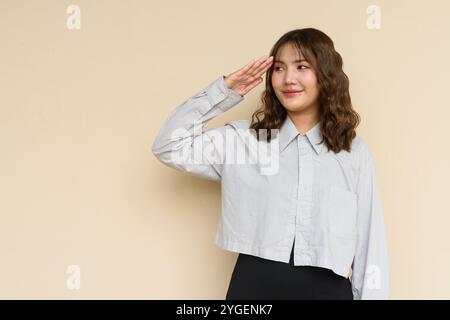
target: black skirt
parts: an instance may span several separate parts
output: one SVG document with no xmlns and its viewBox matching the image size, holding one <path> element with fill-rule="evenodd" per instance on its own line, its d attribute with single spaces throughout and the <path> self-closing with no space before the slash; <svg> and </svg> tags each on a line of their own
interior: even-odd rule
<svg viewBox="0 0 450 320">
<path fill-rule="evenodd" d="M 349 279 L 336 274 L 332 270 L 324 268 L 308 266 L 293 266 L 293 249 L 292 247 L 291 255 L 289 263 L 285 263 L 277 261 L 269 260 L 254 256 L 240 253 L 237 259 L 231 278 L 226 296 L 226 300 L 235 300 L 240 299 L 245 300 L 262 299 L 297 300 L 301 299 L 310 300 L 320 299 L 321 300 L 331 299 L 336 300 L 352 300 L 353 296 L 351 287 L 351 283 Z"/>
</svg>

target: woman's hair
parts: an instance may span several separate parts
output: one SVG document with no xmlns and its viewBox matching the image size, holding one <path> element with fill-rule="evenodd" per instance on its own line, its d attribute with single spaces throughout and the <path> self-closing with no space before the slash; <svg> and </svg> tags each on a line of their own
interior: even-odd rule
<svg viewBox="0 0 450 320">
<path fill-rule="evenodd" d="M 355 129 L 361 120 L 357 112 L 353 110 L 349 90 L 349 79 L 342 69 L 343 61 L 339 53 L 335 50 L 333 42 L 325 33 L 313 28 L 306 28 L 289 31 L 278 40 L 270 51 L 270 55 L 275 59 L 280 48 L 286 44 L 292 44 L 312 66 L 315 71 L 320 91 L 318 99 L 319 105 L 319 112 L 323 141 L 328 149 L 337 153 L 343 149 L 350 152 L 352 140 L 356 137 Z M 259 129 L 265 129 L 265 137 L 269 143 L 271 139 L 271 129 L 280 129 L 287 115 L 287 111 L 280 102 L 275 94 L 272 84 L 273 65 L 266 71 L 266 87 L 261 97 L 262 106 L 253 113 L 250 128 L 256 130 L 257 139 L 260 140 Z M 264 115 L 263 119 L 259 119 L 260 115 Z"/>
</svg>

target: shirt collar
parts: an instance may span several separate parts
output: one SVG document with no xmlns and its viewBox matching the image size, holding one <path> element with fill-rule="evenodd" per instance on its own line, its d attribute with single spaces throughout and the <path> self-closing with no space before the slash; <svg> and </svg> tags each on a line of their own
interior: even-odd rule
<svg viewBox="0 0 450 320">
<path fill-rule="evenodd" d="M 322 136 L 320 120 L 317 124 L 304 134 L 301 134 L 297 129 L 292 121 L 288 115 L 287 115 L 279 131 L 279 135 L 280 151 L 281 152 L 288 146 L 291 141 L 297 137 L 297 135 L 306 135 L 309 141 L 315 150 L 317 154 L 321 154 L 320 153 L 322 149 L 323 143 L 319 144 L 322 140 Z"/>
</svg>

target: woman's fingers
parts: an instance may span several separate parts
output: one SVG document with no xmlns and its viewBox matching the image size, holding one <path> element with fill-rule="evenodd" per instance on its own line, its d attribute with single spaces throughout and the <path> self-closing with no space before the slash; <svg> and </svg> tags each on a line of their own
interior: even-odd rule
<svg viewBox="0 0 450 320">
<path fill-rule="evenodd" d="M 272 64 L 272 59 L 268 59 L 260 66 L 256 72 L 256 76 L 258 76 L 258 77 L 265 73 L 270 67 Z"/>
<path fill-rule="evenodd" d="M 254 60 L 253 58 L 249 63 L 240 70 L 239 74 L 245 74 L 249 72 L 252 67 L 253 67 L 256 62 L 255 58 Z"/>
<path fill-rule="evenodd" d="M 261 59 L 247 72 L 252 76 L 257 76 L 261 73 L 266 71 L 271 64 L 273 59 L 271 58 L 273 57 L 265 57 Z"/>
<path fill-rule="evenodd" d="M 256 73 L 257 71 L 264 63 L 268 58 L 265 56 L 264 56 L 258 60 L 253 66 L 253 67 L 251 68 L 252 74 Z"/>
<path fill-rule="evenodd" d="M 262 79 L 263 78 L 258 77 L 260 78 L 255 78 L 250 84 L 249 82 L 248 89 L 246 90 L 250 91 L 251 90 L 259 84 L 261 83 Z"/>
<path fill-rule="evenodd" d="M 241 74 L 245 75 L 253 73 L 254 71 L 260 63 L 261 62 L 263 58 L 261 58 L 257 60 L 256 59 L 252 59 L 245 67 L 240 70 L 239 74 Z"/>
<path fill-rule="evenodd" d="M 259 79 L 262 75 L 270 66 L 274 57 L 268 57 L 266 55 L 258 59 L 253 59 L 245 66 L 236 73 L 236 76 L 241 79 L 246 81 L 250 80 L 252 85 L 254 84 L 255 86 L 259 83 Z"/>
</svg>

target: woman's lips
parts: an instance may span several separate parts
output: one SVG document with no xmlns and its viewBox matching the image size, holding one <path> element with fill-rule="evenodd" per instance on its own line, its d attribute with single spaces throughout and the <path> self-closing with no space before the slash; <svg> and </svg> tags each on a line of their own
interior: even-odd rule
<svg viewBox="0 0 450 320">
<path fill-rule="evenodd" d="M 300 90 L 302 91 L 283 91 L 283 95 L 287 97 L 293 97 L 298 95 L 302 93 L 305 90 Z"/>
</svg>

